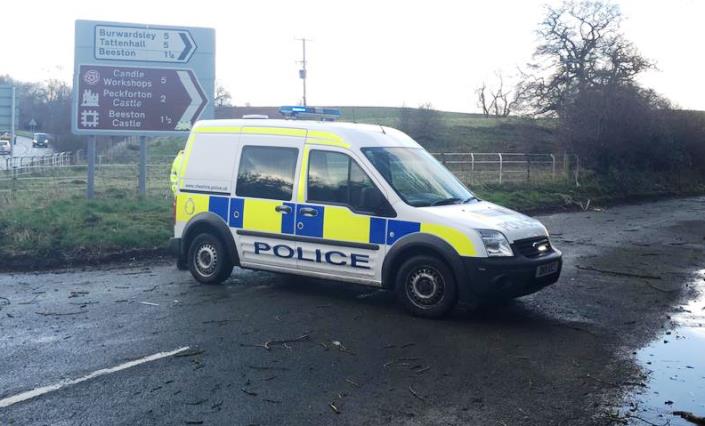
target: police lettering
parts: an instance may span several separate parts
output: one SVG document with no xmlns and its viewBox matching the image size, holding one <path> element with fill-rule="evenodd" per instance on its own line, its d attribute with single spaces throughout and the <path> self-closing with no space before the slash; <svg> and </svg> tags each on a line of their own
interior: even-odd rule
<svg viewBox="0 0 705 426">
<path fill-rule="evenodd" d="M 370 269 L 369 264 L 369 256 L 357 253 L 353 253 L 348 256 L 346 253 L 335 250 L 326 251 L 318 248 L 314 250 L 311 257 L 306 257 L 302 247 L 293 248 L 283 244 L 277 244 L 273 246 L 264 242 L 254 242 L 254 252 L 256 255 L 263 254 L 273 254 L 278 257 L 283 258 L 295 258 L 298 260 L 319 263 L 327 263 L 336 266 L 344 266 L 348 265 L 355 268 Z"/>
</svg>

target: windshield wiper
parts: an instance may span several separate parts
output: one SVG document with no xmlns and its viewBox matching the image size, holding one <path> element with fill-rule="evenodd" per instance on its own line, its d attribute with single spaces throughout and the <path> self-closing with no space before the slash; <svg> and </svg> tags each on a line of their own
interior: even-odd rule
<svg viewBox="0 0 705 426">
<path fill-rule="evenodd" d="M 430 204 L 430 206 L 438 206 L 442 205 L 455 204 L 462 201 L 460 198 L 456 197 L 452 197 L 444 199 L 438 200 Z"/>
<path fill-rule="evenodd" d="M 461 203 L 465 204 L 469 203 L 471 201 L 475 200 L 479 201 L 479 198 L 478 198 L 474 196 L 470 196 L 470 197 L 462 201 L 464 202 Z"/>
</svg>

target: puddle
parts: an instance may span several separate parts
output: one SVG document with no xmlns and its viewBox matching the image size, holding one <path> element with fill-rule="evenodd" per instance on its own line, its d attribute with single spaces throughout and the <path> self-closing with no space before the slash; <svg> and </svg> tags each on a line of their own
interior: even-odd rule
<svg viewBox="0 0 705 426">
<path fill-rule="evenodd" d="M 671 321 L 665 332 L 657 339 L 637 352 L 636 359 L 647 374 L 647 387 L 639 391 L 631 397 L 625 415 L 637 416 L 642 419 L 632 418 L 634 424 L 644 424 L 644 420 L 659 425 L 663 424 L 692 426 L 694 424 L 672 415 L 672 411 L 686 411 L 705 418 L 705 292 L 702 283 L 705 276 L 705 269 L 696 274 L 700 289 L 699 297 L 678 308 L 671 317 Z"/>
</svg>

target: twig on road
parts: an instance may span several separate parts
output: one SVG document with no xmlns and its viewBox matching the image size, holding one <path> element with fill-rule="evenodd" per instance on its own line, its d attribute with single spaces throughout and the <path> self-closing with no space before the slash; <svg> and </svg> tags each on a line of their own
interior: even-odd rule
<svg viewBox="0 0 705 426">
<path fill-rule="evenodd" d="M 590 266 L 576 265 L 574 266 L 578 269 L 585 270 L 603 273 L 612 275 L 629 277 L 646 279 L 661 280 L 661 276 L 642 274 L 638 274 L 626 272 L 610 270 L 602 269 Z"/>
<path fill-rule="evenodd" d="M 667 293 L 671 293 L 678 292 L 682 290 L 681 288 L 671 289 L 664 289 L 654 285 L 648 282 L 646 282 L 647 285 L 652 288 L 660 292 Z"/>
<path fill-rule="evenodd" d="M 252 396 L 256 396 L 259 394 L 255 392 L 253 392 L 248 390 L 243 387 L 242 389 L 241 387 L 241 391 L 246 394 Z"/>
<path fill-rule="evenodd" d="M 585 375 L 581 377 L 589 378 L 602 384 L 614 387 L 629 386 L 646 387 L 646 384 L 645 384 L 641 382 L 636 382 L 626 381 L 621 383 L 617 383 L 603 380 L 588 374 Z"/>
<path fill-rule="evenodd" d="M 257 347 L 262 347 L 269 351 L 272 345 L 284 345 L 288 343 L 293 343 L 310 339 L 310 335 L 303 335 L 296 338 L 289 339 L 271 340 L 268 341 L 263 344 L 257 345 L 253 345 Z"/>
<path fill-rule="evenodd" d="M 411 385 L 409 385 L 408 389 L 413 396 L 420 400 L 425 402 L 426 400 L 415 391 Z"/>
<path fill-rule="evenodd" d="M 84 310 L 85 311 L 73 312 L 60 313 L 50 312 L 37 312 L 35 313 L 44 316 L 63 316 L 76 315 L 89 312 Z"/>
<path fill-rule="evenodd" d="M 360 384 L 353 380 L 349 378 L 346 378 L 345 381 L 349 383 L 354 387 L 356 388 L 360 388 L 361 386 Z"/>
<path fill-rule="evenodd" d="M 176 357 L 187 357 L 196 356 L 204 353 L 206 351 L 204 350 L 191 350 L 193 351 L 188 351 L 179 353 L 173 356 Z"/>
<path fill-rule="evenodd" d="M 340 412 L 338 408 L 336 407 L 335 402 L 336 401 L 333 401 L 329 403 L 329 407 L 337 414 L 340 414 Z"/>
<path fill-rule="evenodd" d="M 678 416 L 682 418 L 687 421 L 700 426 L 705 426 L 705 417 L 701 417 L 693 414 L 692 412 L 682 411 L 675 411 L 672 413 L 674 416 Z"/>
</svg>

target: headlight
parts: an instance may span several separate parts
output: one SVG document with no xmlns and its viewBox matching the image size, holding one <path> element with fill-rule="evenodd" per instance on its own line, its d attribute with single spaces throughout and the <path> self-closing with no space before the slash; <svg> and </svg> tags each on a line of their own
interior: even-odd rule
<svg viewBox="0 0 705 426">
<path fill-rule="evenodd" d="M 513 256 L 513 252 L 507 239 L 501 232 L 493 230 L 479 230 L 482 239 L 488 256 L 491 257 L 504 257 Z"/>
</svg>

